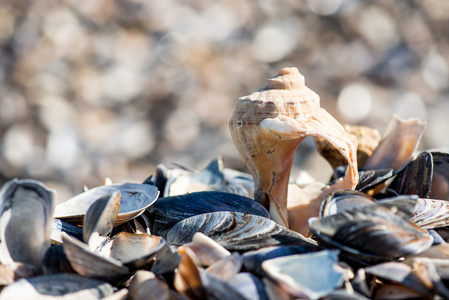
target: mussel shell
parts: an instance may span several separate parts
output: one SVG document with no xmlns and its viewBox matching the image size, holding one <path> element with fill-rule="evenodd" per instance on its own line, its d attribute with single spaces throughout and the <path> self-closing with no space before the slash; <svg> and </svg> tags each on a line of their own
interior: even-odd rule
<svg viewBox="0 0 449 300">
<path fill-rule="evenodd" d="M 199 231 L 211 238 L 228 250 L 243 251 L 251 250 L 269 246 L 285 244 L 314 244 L 312 241 L 297 233 L 282 226 L 267 218 L 260 216 L 235 212 L 229 212 L 223 211 L 219 212 L 207 213 L 191 217 L 178 222 L 167 234 L 167 240 L 170 244 L 179 246 L 191 242 L 195 232 Z"/>
<path fill-rule="evenodd" d="M 312 232 L 322 241 L 326 244 L 333 246 L 353 254 L 358 255 L 368 261 L 373 260 L 391 259 L 420 253 L 427 249 L 431 246 L 433 240 L 426 230 L 421 229 L 414 224 L 404 220 L 405 214 L 401 212 L 398 215 L 399 207 L 388 203 L 385 205 L 374 204 L 352 209 L 320 219 L 316 218 L 309 220 L 309 226 Z"/>
<path fill-rule="evenodd" d="M 50 275 L 44 275 L 20 280 L 4 288 L 0 294 L 0 300 L 19 299 L 56 299 L 63 296 L 63 299 L 71 300 L 80 299 L 87 300 L 100 299 L 113 294 L 114 290 L 110 284 L 96 279 L 80 276 L 76 274 L 54 274 Z"/>
<path fill-rule="evenodd" d="M 412 161 L 407 165 L 405 169 L 398 173 L 394 181 L 390 184 L 389 188 L 395 190 L 398 194 L 403 195 L 417 195 L 422 198 L 427 198 L 431 187 L 433 172 L 434 165 L 432 153 L 428 152 L 422 152 Z"/>
<path fill-rule="evenodd" d="M 262 267 L 268 275 L 268 276 L 287 288 L 288 292 L 295 297 L 317 299 L 325 296 L 331 292 L 336 288 L 342 285 L 344 280 L 343 271 L 336 268 L 339 252 L 338 250 L 324 250 L 318 252 L 286 256 L 272 259 L 263 262 Z"/>
<path fill-rule="evenodd" d="M 51 240 L 53 244 L 61 244 L 62 242 L 62 235 L 61 237 L 62 232 L 64 232 L 70 236 L 75 238 L 81 241 L 83 240 L 83 228 L 71 223 L 65 221 L 60 219 L 53 219 L 51 233 Z"/>
<path fill-rule="evenodd" d="M 197 231 L 193 236 L 192 242 L 183 246 L 184 247 L 189 247 L 194 253 L 198 259 L 202 266 L 210 266 L 224 258 L 231 255 L 231 253 L 223 247 L 207 236 Z"/>
<path fill-rule="evenodd" d="M 429 297 L 431 296 L 431 292 L 413 271 L 411 267 L 403 263 L 399 262 L 385 262 L 377 265 L 366 267 L 365 270 L 366 274 L 374 275 L 381 280 L 386 280 L 395 282 L 408 287 L 412 289 Z"/>
<path fill-rule="evenodd" d="M 430 187 L 429 197 L 435 199 L 440 199 L 449 200 L 449 153 L 437 152 L 430 152 L 432 153 L 434 165 L 433 166 L 433 175 L 431 189 Z"/>
<path fill-rule="evenodd" d="M 106 280 L 112 280 L 129 273 L 129 269 L 120 262 L 111 258 L 99 255 L 99 254 L 90 250 L 87 245 L 80 241 L 69 237 L 63 233 L 62 237 L 64 250 L 69 261 L 75 271 L 79 274 L 88 277 L 100 278 Z"/>
<path fill-rule="evenodd" d="M 77 273 L 72 267 L 66 255 L 62 244 L 58 244 L 56 245 L 52 245 L 47 251 L 43 260 L 44 274 L 49 275 L 47 274 L 68 273 Z"/>
<path fill-rule="evenodd" d="M 123 183 L 125 184 L 114 184 L 101 186 L 93 188 L 72 198 L 67 201 L 60 204 L 55 207 L 54 217 L 56 218 L 63 219 L 68 222 L 82 225 L 84 217 L 87 211 L 92 204 L 99 199 L 107 195 L 116 191 L 120 191 L 121 197 L 119 213 L 115 221 L 115 225 L 120 225 L 140 215 L 147 208 L 155 202 L 158 196 L 159 192 L 155 186 L 148 184 Z"/>
<path fill-rule="evenodd" d="M 220 187 L 224 185 L 223 162 L 220 156 L 214 159 L 202 170 L 198 172 L 193 170 L 180 173 L 181 172 L 175 172 L 176 176 L 168 176 L 163 193 L 164 197 L 179 195 L 194 192 L 209 190 L 213 190 L 217 187 Z M 174 173 L 173 171 L 167 173 Z"/>
<path fill-rule="evenodd" d="M 110 235 L 113 229 L 120 207 L 120 202 L 121 198 L 120 191 L 115 191 L 99 199 L 92 204 L 87 211 L 83 223 L 83 237 L 84 241 L 90 248 L 94 248 L 100 244 L 103 239 Z"/>
<path fill-rule="evenodd" d="M 304 245 L 302 246 L 275 246 L 267 247 L 251 251 L 245 252 L 242 256 L 244 266 L 246 270 L 257 275 L 261 277 L 266 275 L 265 271 L 262 268 L 262 263 L 269 259 L 291 255 L 308 253 L 314 251 L 317 247 L 313 247 Z"/>
<path fill-rule="evenodd" d="M 408 221 L 412 216 L 414 212 L 417 201 L 419 199 L 417 195 L 401 195 L 378 200 L 377 205 L 384 208 L 388 209 L 392 213 L 400 217 L 405 221 Z"/>
<path fill-rule="evenodd" d="M 206 272 L 213 275 L 218 278 L 226 281 L 239 273 L 243 264 L 241 255 L 237 252 L 233 252 L 230 256 L 225 257 L 211 265 L 206 269 Z"/>
<path fill-rule="evenodd" d="M 50 246 L 50 238 L 52 222 L 53 204 L 54 193 L 39 181 L 28 179 L 19 180 L 17 179 L 12 179 L 5 184 L 0 191 L 0 261 L 4 263 L 21 262 L 33 265 L 40 271 L 42 267 L 42 260 L 47 250 Z"/>
<path fill-rule="evenodd" d="M 126 299 L 140 300 L 153 299 L 162 299 L 160 300 L 170 299 L 169 293 L 169 287 L 165 281 L 155 276 L 155 274 L 151 272 L 142 270 L 138 270 L 135 274 L 130 283 L 128 287 L 129 295 Z"/>
<path fill-rule="evenodd" d="M 437 228 L 442 227 L 449 226 L 449 201 L 444 200 L 440 200 L 428 199 L 421 198 L 417 200 L 413 215 L 411 219 L 414 223 L 421 227 L 425 229 Z"/>
<path fill-rule="evenodd" d="M 154 223 L 153 221 L 152 232 L 165 238 L 169 230 L 177 223 L 182 220 L 193 216 L 211 212 L 224 211 L 232 211 L 262 216 L 268 218 L 269 214 L 263 206 L 254 200 L 240 195 L 229 193 L 213 191 L 199 192 L 176 196 L 159 198 L 149 209 L 150 214 L 153 215 Z"/>
<path fill-rule="evenodd" d="M 363 170 L 359 170 L 359 180 L 355 190 L 365 192 L 372 189 L 385 182 L 394 175 L 394 170 L 390 168 L 390 169 Z M 347 166 L 340 166 L 335 169 L 331 180 L 335 180 L 344 176 L 347 168 Z"/>
<path fill-rule="evenodd" d="M 109 256 L 121 262 L 130 269 L 137 269 L 143 267 L 153 260 L 159 251 L 168 246 L 165 240 L 158 236 L 146 234 L 133 234 L 124 232 L 120 232 L 111 239 L 110 252 Z"/>
<path fill-rule="evenodd" d="M 341 190 L 330 195 L 323 200 L 321 204 L 319 213 L 320 217 L 324 217 L 332 215 L 355 207 L 359 207 L 372 204 L 376 201 L 373 198 L 366 194 L 358 191 L 350 190 Z"/>
<path fill-rule="evenodd" d="M 367 170 L 359 171 L 359 181 L 355 189 L 362 192 L 365 192 L 376 187 L 385 182 L 389 179 L 394 175 L 393 169 L 380 169 L 376 170 Z"/>
</svg>

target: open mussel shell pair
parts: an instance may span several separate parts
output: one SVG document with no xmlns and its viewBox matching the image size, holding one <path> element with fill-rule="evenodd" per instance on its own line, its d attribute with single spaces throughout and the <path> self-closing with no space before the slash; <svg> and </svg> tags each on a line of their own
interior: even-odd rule
<svg viewBox="0 0 449 300">
<path fill-rule="evenodd" d="M 54 213 L 54 218 L 60 219 L 74 224 L 81 225 L 83 224 L 84 217 L 87 211 L 95 201 L 116 191 L 120 191 L 120 209 L 115 220 L 115 225 L 119 225 L 135 218 L 141 214 L 150 206 L 155 202 L 159 195 L 159 191 L 154 185 L 148 184 L 125 183 L 123 184 L 113 184 L 96 187 L 80 194 L 56 206 Z"/>
<path fill-rule="evenodd" d="M 422 198 L 428 198 L 445 200 L 449 200 L 449 153 L 435 152 L 423 151 L 401 171 L 397 175 L 394 181 L 390 184 L 389 188 L 395 191 L 399 194 L 417 195 Z"/>
<path fill-rule="evenodd" d="M 416 202 L 416 196 L 400 196 L 375 203 L 359 204 L 351 207 L 350 202 L 340 205 L 334 203 L 334 208 L 326 210 L 336 213 L 320 218 L 309 219 L 309 226 L 311 231 L 320 241 L 328 246 L 339 248 L 344 254 L 348 254 L 355 258 L 360 258 L 361 262 L 370 263 L 391 260 L 420 253 L 432 246 L 433 239 L 428 232 L 409 221 L 413 213 Z M 346 201 L 342 196 L 340 202 Z"/>
<path fill-rule="evenodd" d="M 52 221 L 54 193 L 39 181 L 26 179 L 20 180 L 16 179 L 12 179 L 3 186 L 0 192 L 0 262 L 3 264 L 11 264 L 15 262 L 20 262 L 34 266 L 38 271 L 42 271 L 42 260 L 47 250 L 50 246 L 50 236 Z"/>
<path fill-rule="evenodd" d="M 90 206 L 85 215 L 83 223 L 83 241 L 70 237 L 66 233 L 62 233 L 62 243 L 66 256 L 74 270 L 78 273 L 85 276 L 110 280 L 127 275 L 133 270 L 144 267 L 152 261 L 157 253 L 170 246 L 160 237 L 144 233 L 133 233 L 122 231 L 112 236 L 112 234 L 120 208 L 120 190 L 114 192 L 99 199 Z"/>
<path fill-rule="evenodd" d="M 100 248 L 92 250 L 85 244 L 78 240 L 63 235 L 63 247 L 69 261 L 73 268 L 78 274 L 89 277 L 100 278 L 106 280 L 112 280 L 122 276 L 129 275 L 132 270 L 141 268 L 152 262 L 157 253 L 167 247 L 169 247 L 163 239 L 159 237 L 146 234 L 136 234 L 121 232 L 113 237 Z"/>
</svg>

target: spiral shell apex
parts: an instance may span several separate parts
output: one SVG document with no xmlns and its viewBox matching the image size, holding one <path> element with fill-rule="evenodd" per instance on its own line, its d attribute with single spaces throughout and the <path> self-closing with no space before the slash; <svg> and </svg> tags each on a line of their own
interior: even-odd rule
<svg viewBox="0 0 449 300">
<path fill-rule="evenodd" d="M 342 188 L 354 188 L 358 179 L 356 155 L 357 141 L 355 137 L 346 132 L 342 126 L 326 111 L 320 107 L 320 100 L 318 95 L 306 86 L 304 77 L 299 73 L 298 68 L 282 68 L 276 76 L 267 80 L 265 87 L 247 96 L 240 98 L 235 107 L 230 123 L 230 129 L 233 140 L 247 167 L 254 178 L 256 187 L 255 198 L 270 210 L 271 218 L 282 225 L 288 227 L 287 206 L 287 196 L 288 182 L 296 148 L 305 137 L 309 135 L 321 137 L 329 141 L 347 160 L 349 167 Z"/>
</svg>

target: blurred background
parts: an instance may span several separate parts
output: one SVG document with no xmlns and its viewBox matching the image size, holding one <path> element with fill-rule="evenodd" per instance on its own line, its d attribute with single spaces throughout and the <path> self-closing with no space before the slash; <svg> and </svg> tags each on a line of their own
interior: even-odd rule
<svg viewBox="0 0 449 300">
<path fill-rule="evenodd" d="M 283 67 L 294 66 L 306 77 L 306 84 L 321 96 L 321 105 L 343 124 L 358 124 L 374 127 L 382 133 L 394 112 L 403 118 L 418 117 L 427 123 L 420 149 L 449 146 L 448 60 L 449 56 L 449 2 L 440 0 L 410 1 L 302 0 L 188 0 L 106 0 L 12 1 L 0 0 L 0 184 L 13 177 L 38 179 L 57 191 L 59 202 L 80 192 L 83 186 L 94 187 L 108 177 L 114 182 L 140 182 L 155 172 L 158 163 L 171 167 L 174 163 L 201 170 L 213 158 L 222 155 L 226 167 L 247 171 L 231 140 L 228 125 L 236 99 L 260 88 Z M 321 181 L 329 178 L 331 169 L 315 150 L 312 138 L 301 143 L 295 162 L 295 171 L 303 169 Z"/>
</svg>

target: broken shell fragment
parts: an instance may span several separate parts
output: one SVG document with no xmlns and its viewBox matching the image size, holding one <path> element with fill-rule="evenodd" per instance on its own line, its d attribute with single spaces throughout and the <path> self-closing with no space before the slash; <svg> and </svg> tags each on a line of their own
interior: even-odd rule
<svg viewBox="0 0 449 300">
<path fill-rule="evenodd" d="M 392 168 L 397 171 L 403 168 L 412 158 L 413 154 L 416 150 L 426 126 L 426 122 L 421 122 L 419 119 L 413 118 L 406 120 L 401 119 L 397 115 L 393 115 L 384 133 L 381 141 L 363 167 L 363 169 L 369 170 L 374 169 L 381 169 Z"/>
<path fill-rule="evenodd" d="M 262 267 L 270 278 L 280 283 L 289 293 L 295 297 L 313 299 L 317 299 L 325 296 L 344 283 L 343 272 L 336 267 L 339 251 L 337 250 L 324 250 L 318 252 L 285 256 L 268 260 L 262 263 Z"/>
<path fill-rule="evenodd" d="M 284 68 L 279 71 L 278 75 L 268 80 L 264 88 L 239 99 L 234 109 L 233 115 L 230 121 L 230 129 L 233 141 L 242 157 L 245 164 L 254 178 L 256 189 L 254 198 L 268 208 L 272 219 L 288 228 L 287 199 L 288 183 L 294 156 L 296 148 L 307 135 L 325 138 L 345 157 L 349 166 L 341 188 L 355 188 L 358 178 L 356 154 L 357 144 L 356 138 L 345 130 L 327 111 L 320 107 L 320 100 L 317 94 L 305 86 L 305 79 L 299 72 L 297 68 Z"/>
</svg>

